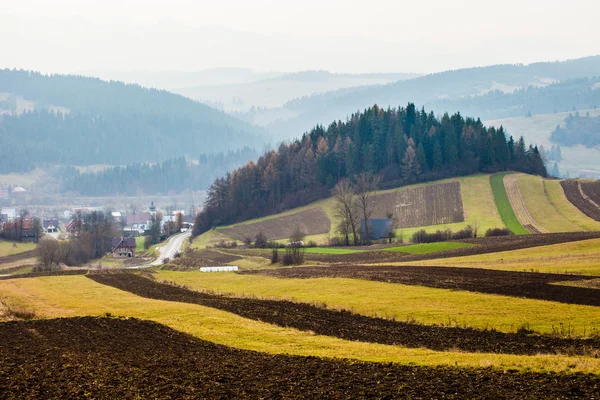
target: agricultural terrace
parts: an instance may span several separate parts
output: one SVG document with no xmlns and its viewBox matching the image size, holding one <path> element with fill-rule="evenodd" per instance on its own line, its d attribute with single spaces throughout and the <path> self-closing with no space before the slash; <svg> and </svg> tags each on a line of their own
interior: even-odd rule
<svg viewBox="0 0 600 400">
<path fill-rule="evenodd" d="M 496 208 L 488 175 L 481 174 L 440 181 L 433 183 L 412 185 L 378 192 L 376 199 L 374 217 L 384 217 L 390 212 L 396 214 L 401 226 L 396 230 L 396 236 L 408 241 L 414 232 L 423 229 L 429 232 L 441 229 L 459 230 L 468 225 L 476 227 L 481 232 L 491 228 L 505 227 Z M 279 214 L 251 220 L 238 224 L 223 227 L 207 232 L 195 239 L 193 248 L 203 248 L 212 241 L 213 245 L 220 240 L 241 240 L 245 235 L 253 236 L 261 230 L 271 239 L 287 239 L 298 225 L 308 234 L 306 240 L 313 240 L 320 244 L 326 244 L 329 237 L 336 236 L 335 228 L 338 222 L 334 216 L 334 198 L 329 198 Z M 409 213 L 409 204 L 419 210 L 414 213 Z"/>
<path fill-rule="evenodd" d="M 494 201 L 498 211 L 505 226 L 515 234 L 526 234 L 530 232 L 522 226 L 515 214 L 508 196 L 504 182 L 504 177 L 512 173 L 508 172 L 506 173 L 497 173 L 490 176 L 490 183 L 493 191 Z"/>
</svg>

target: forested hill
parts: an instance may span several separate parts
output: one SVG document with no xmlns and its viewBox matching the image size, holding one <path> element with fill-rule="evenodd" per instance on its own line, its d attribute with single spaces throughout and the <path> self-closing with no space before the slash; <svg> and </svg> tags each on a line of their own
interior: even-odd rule
<svg viewBox="0 0 600 400">
<path fill-rule="evenodd" d="M 590 117 L 589 114 L 585 116 L 580 116 L 578 112 L 573 115 L 569 115 L 565 120 L 565 127 L 557 126 L 551 135 L 551 140 L 556 143 L 566 146 L 582 145 L 589 148 L 592 148 L 600 145 L 600 117 Z"/>
<path fill-rule="evenodd" d="M 506 138 L 503 129 L 485 128 L 479 119 L 465 118 L 458 113 L 451 116 L 446 114 L 439 119 L 409 103 L 406 108 L 384 110 L 375 105 L 361 113 L 353 114 L 347 122 L 334 122 L 326 129 L 319 125 L 299 139 L 263 155 L 256 163 L 252 162 L 215 181 L 209 189 L 203 212 L 197 218 L 194 234 L 199 234 L 218 225 L 232 223 L 286 210 L 328 196 L 336 183 L 345 178 L 351 179 L 364 172 L 379 174 L 384 188 L 482 172 L 513 170 L 546 176 L 546 169 L 537 147 L 527 147 L 523 139 Z"/>
<path fill-rule="evenodd" d="M 206 105 L 172 93 L 114 81 L 108 82 L 93 78 L 69 75 L 45 75 L 29 71 L 0 69 L 0 148 L 4 156 L 0 160 L 0 172 L 26 171 L 41 163 L 62 164 L 128 164 L 134 162 L 155 162 L 186 154 L 196 157 L 200 154 L 213 153 L 238 149 L 247 146 L 262 148 L 267 140 L 263 131 Z"/>
</svg>

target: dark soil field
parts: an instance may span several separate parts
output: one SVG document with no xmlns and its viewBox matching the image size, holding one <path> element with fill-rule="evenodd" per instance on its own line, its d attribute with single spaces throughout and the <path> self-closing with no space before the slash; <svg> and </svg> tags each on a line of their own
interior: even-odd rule
<svg viewBox="0 0 600 400">
<path fill-rule="evenodd" d="M 344 311 L 329 310 L 306 304 L 286 301 L 234 298 L 197 292 L 154 281 L 132 273 L 105 273 L 88 275 L 94 281 L 124 290 L 146 298 L 197 304 L 228 311 L 247 318 L 328 336 L 351 340 L 417 348 L 422 347 L 438 350 L 460 349 L 464 351 L 536 355 L 540 353 L 551 354 L 564 353 L 585 355 L 590 351 L 600 349 L 600 340 L 584 340 L 520 334 L 515 334 L 451 327 L 427 326 L 363 316 Z"/>
<path fill-rule="evenodd" d="M 46 272 L 34 272 L 23 274 L 15 274 L 8 276 L 0 276 L 0 280 L 4 280 L 22 278 L 29 278 L 49 276 L 82 275 L 86 274 L 90 270 L 86 269 L 68 269 L 70 270 L 65 270 Z"/>
<path fill-rule="evenodd" d="M 564 180 L 560 182 L 569 201 L 585 214 L 591 218 L 595 219 L 596 221 L 600 221 L 600 209 L 598 206 L 600 203 L 599 195 L 600 191 L 600 182 L 581 182 L 581 188 L 580 185 L 580 181 L 576 180 Z"/>
<path fill-rule="evenodd" d="M 459 241 L 477 245 L 473 247 L 455 249 L 425 254 L 418 254 L 412 255 L 408 253 L 385 251 L 379 247 L 376 251 L 348 254 L 321 254 L 305 253 L 305 261 L 310 262 L 329 263 L 333 264 L 340 263 L 348 264 L 353 263 L 363 264 L 370 263 L 405 262 L 427 260 L 500 252 L 577 241 L 600 238 L 600 232 L 577 232 L 573 233 L 562 233 L 519 235 L 496 237 L 483 237 Z M 242 255 L 258 255 L 269 259 L 271 250 L 257 250 L 237 249 L 227 251 Z"/>
<path fill-rule="evenodd" d="M 386 218 L 388 213 L 393 213 L 397 220 L 399 228 L 404 228 L 444 224 L 464 221 L 464 214 L 459 182 L 450 182 L 431 185 L 421 186 L 375 196 L 375 208 L 373 218 Z"/>
<path fill-rule="evenodd" d="M 4 339 L 0 351 L 0 397 L 7 399 L 72 398 L 116 399 L 129 398 L 181 399 L 204 398 L 266 398 L 273 399 L 296 398 L 403 398 L 442 399 L 473 398 L 490 399 L 541 398 L 568 399 L 600 399 L 600 377 L 585 374 L 522 373 L 489 369 L 431 368 L 277 355 L 270 355 L 234 349 L 200 340 L 155 323 L 131 319 L 110 319 L 86 317 L 79 318 L 0 323 L 0 336 Z"/>
<path fill-rule="evenodd" d="M 242 272 L 248 274 L 259 274 L 287 278 L 342 277 L 438 288 L 469 291 L 559 302 L 563 303 L 596 306 L 600 306 L 600 293 L 597 289 L 556 285 L 549 284 L 553 282 L 582 281 L 592 279 L 597 277 L 570 275 L 502 271 L 471 268 L 437 267 L 419 266 L 379 266 L 338 265 L 326 267 L 303 267 L 248 271 Z"/>
<path fill-rule="evenodd" d="M 321 208 L 315 208 L 294 214 L 249 224 L 241 224 L 231 228 L 222 229 L 221 232 L 234 238 L 241 240 L 248 236 L 254 238 L 258 232 L 262 232 L 270 239 L 283 239 L 291 237 L 295 230 L 299 229 L 306 234 L 310 235 L 328 233 L 331 228 L 331 222 L 325 213 Z"/>
<path fill-rule="evenodd" d="M 36 251 L 34 250 L 30 250 L 32 251 L 28 251 L 8 256 L 0 257 L 0 265 L 10 263 L 17 261 L 28 259 L 36 256 Z"/>
<path fill-rule="evenodd" d="M 182 256 L 171 260 L 167 268 L 173 270 L 180 270 L 197 269 L 201 267 L 216 266 L 221 266 L 228 265 L 236 261 L 241 259 L 241 257 L 233 255 L 225 254 L 215 250 L 203 250 L 201 251 L 194 251 L 186 253 Z"/>
</svg>

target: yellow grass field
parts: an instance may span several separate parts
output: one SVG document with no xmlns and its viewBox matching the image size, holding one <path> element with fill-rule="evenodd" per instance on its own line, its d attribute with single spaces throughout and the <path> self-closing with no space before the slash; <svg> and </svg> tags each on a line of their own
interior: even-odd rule
<svg viewBox="0 0 600 400">
<path fill-rule="evenodd" d="M 402 263 L 391 263 L 395 265 L 426 265 L 483 268 L 511 271 L 578 274 L 600 276 L 600 239 L 591 239 L 583 241 L 558 244 L 518 250 L 461 257 L 435 259 L 431 260 Z"/>
<path fill-rule="evenodd" d="M 556 355 L 531 356 L 501 355 L 484 353 L 444 352 L 348 341 L 275 326 L 243 318 L 233 314 L 197 305 L 145 299 L 92 281 L 82 276 L 23 279 L 0 281 L 0 297 L 7 306 L 34 309 L 37 315 L 44 318 L 66 317 L 88 315 L 100 316 L 109 313 L 116 316 L 134 317 L 154 321 L 205 340 L 238 348 L 275 354 L 308 355 L 329 358 L 345 358 L 368 361 L 393 362 L 405 364 L 430 366 L 441 365 L 468 367 L 493 367 L 501 369 L 515 368 L 521 370 L 579 372 L 600 374 L 600 359 L 589 357 L 572 357 Z"/>
<path fill-rule="evenodd" d="M 514 332 L 521 326 L 527 324 L 536 332 L 551 333 L 562 324 L 574 326 L 576 335 L 590 334 L 594 328 L 600 332 L 600 307 L 572 305 L 546 301 L 415 286 L 342 278 L 286 279 L 254 275 L 243 275 L 231 273 L 212 273 L 161 271 L 158 275 L 159 280 L 173 281 L 198 290 L 208 290 L 243 297 L 247 296 L 271 299 L 281 299 L 327 306 L 332 309 L 346 309 L 364 315 L 428 324 L 468 326 L 481 329 L 492 328 L 506 332 Z"/>
<path fill-rule="evenodd" d="M 571 204 L 566 197 L 559 181 L 553 180 L 545 180 L 541 177 L 523 174 L 518 174 L 518 187 L 523 199 L 528 212 L 535 221 L 549 232 L 574 232 L 581 231 L 600 230 L 600 223 L 588 217 Z"/>
</svg>

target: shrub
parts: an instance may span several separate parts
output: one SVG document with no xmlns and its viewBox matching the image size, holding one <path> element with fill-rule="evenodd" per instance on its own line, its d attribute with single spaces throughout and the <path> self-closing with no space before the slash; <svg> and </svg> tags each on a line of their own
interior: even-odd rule
<svg viewBox="0 0 600 400">
<path fill-rule="evenodd" d="M 169 263 L 170 262 L 170 258 L 169 257 L 165 257 L 163 260 L 163 264 L 165 265 Z"/>
<path fill-rule="evenodd" d="M 513 233 L 510 229 L 506 228 L 492 228 L 487 230 L 485 236 L 487 237 L 504 236 L 508 236 L 513 235 Z"/>
<path fill-rule="evenodd" d="M 305 247 L 308 247 L 312 248 L 317 247 L 317 243 L 315 241 L 312 240 L 308 241 L 308 242 Z"/>
<path fill-rule="evenodd" d="M 248 246 L 251 246 L 252 244 L 252 237 L 250 236 L 245 236 L 243 239 L 243 243 Z"/>
<path fill-rule="evenodd" d="M 221 241 L 213 246 L 216 248 L 223 248 L 227 249 L 236 248 L 237 246 L 237 242 L 235 241 L 228 242 L 224 240 L 221 240 Z"/>
<path fill-rule="evenodd" d="M 181 257 L 181 254 L 178 250 L 173 256 L 173 258 L 177 258 Z"/>
<path fill-rule="evenodd" d="M 452 234 L 452 239 L 457 240 L 471 238 L 476 237 L 474 228 L 470 225 L 467 225 L 466 227 Z"/>
</svg>

